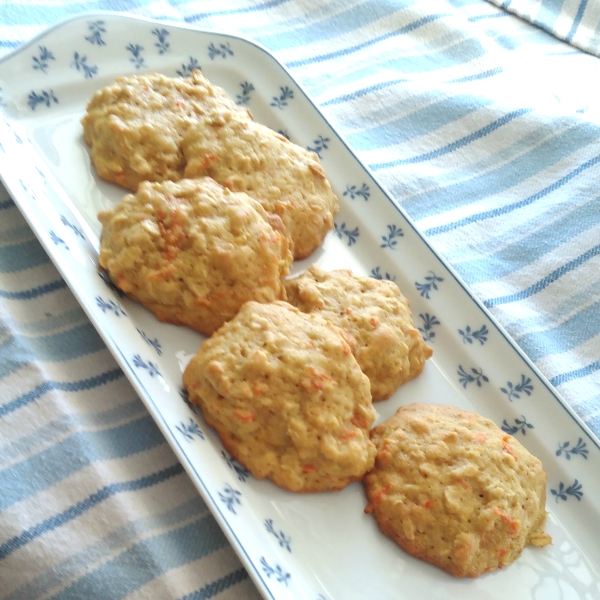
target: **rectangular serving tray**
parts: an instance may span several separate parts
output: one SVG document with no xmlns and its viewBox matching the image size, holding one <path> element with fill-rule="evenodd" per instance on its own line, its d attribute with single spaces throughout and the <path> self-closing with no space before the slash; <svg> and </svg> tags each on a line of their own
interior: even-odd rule
<svg viewBox="0 0 600 600">
<path fill-rule="evenodd" d="M 599 442 L 440 256 L 433 249 L 317 109 L 288 71 L 264 47 L 240 37 L 110 13 L 91 13 L 62 22 L 0 60 L 0 177 L 44 247 L 156 421 L 265 598 L 324 600 L 405 599 L 521 599 L 600 598 L 600 513 Z M 495 421 L 541 459 L 548 474 L 548 529 L 555 543 L 546 549 L 526 548 L 518 561 L 508 568 L 473 580 L 459 580 L 406 554 L 381 534 L 371 516 L 362 513 L 366 502 L 361 484 L 352 484 L 342 492 L 298 495 L 254 478 L 222 448 L 217 435 L 188 403 L 181 384 L 181 372 L 204 338 L 188 329 L 160 323 L 146 310 L 121 295 L 99 275 L 97 263 L 100 228 L 96 213 L 120 200 L 125 191 L 99 179 L 92 168 L 80 123 L 87 101 L 97 89 L 112 82 L 115 76 L 152 71 L 184 77 L 197 67 L 262 122 L 319 155 L 341 205 L 334 229 L 314 256 L 293 266 L 296 274 L 314 262 L 326 269 L 349 268 L 362 274 L 394 280 L 411 303 L 417 326 L 435 352 L 421 377 L 403 386 L 390 400 L 376 404 L 380 421 L 392 415 L 398 406 L 417 401 L 450 404 L 477 411 Z"/>
</svg>

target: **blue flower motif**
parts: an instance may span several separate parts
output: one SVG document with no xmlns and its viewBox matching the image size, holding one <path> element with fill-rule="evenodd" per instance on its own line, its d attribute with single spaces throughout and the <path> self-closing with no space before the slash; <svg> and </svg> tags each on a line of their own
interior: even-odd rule
<svg viewBox="0 0 600 600">
<path fill-rule="evenodd" d="M 508 398 L 511 402 L 515 399 L 520 399 L 520 394 L 524 393 L 528 396 L 530 396 L 533 390 L 533 387 L 531 383 L 531 379 L 522 374 L 520 383 L 514 385 L 509 381 L 506 388 L 503 387 L 499 389 L 504 393 L 507 394 Z"/>
<path fill-rule="evenodd" d="M 274 527 L 272 519 L 266 519 L 264 523 L 267 531 L 273 535 L 278 541 L 280 546 L 288 550 L 288 552 L 291 552 L 291 538 L 289 537 L 282 531 L 277 532 Z"/>
<path fill-rule="evenodd" d="M 441 277 L 437 276 L 433 271 L 429 271 L 427 276 L 425 276 L 425 283 L 415 282 L 416 287 L 422 297 L 430 299 L 430 294 L 432 290 L 438 290 L 437 282 L 441 282 L 445 280 Z"/>
<path fill-rule="evenodd" d="M 221 455 L 225 460 L 230 469 L 231 469 L 235 472 L 237 476 L 239 481 L 244 482 L 250 477 L 250 472 L 234 458 L 230 455 L 225 452 L 226 451 L 221 451 Z"/>
<path fill-rule="evenodd" d="M 528 423 L 526 418 L 522 414 L 520 419 L 515 419 L 515 425 L 509 425 L 507 421 L 503 419 L 502 430 L 511 435 L 515 435 L 520 431 L 525 436 L 527 429 L 533 429 L 534 427 L 532 424 Z"/>
<path fill-rule="evenodd" d="M 392 276 L 390 273 L 386 272 L 382 275 L 380 266 L 378 266 L 371 270 L 371 277 L 376 279 L 381 280 L 385 279 L 390 281 L 394 281 L 396 280 L 396 276 Z"/>
<path fill-rule="evenodd" d="M 130 58 L 130 62 L 134 64 L 136 69 L 140 68 L 145 67 L 145 61 L 141 54 L 144 49 L 143 47 L 137 44 L 130 44 L 126 46 L 126 50 L 127 50 L 132 54 L 132 58 Z"/>
<path fill-rule="evenodd" d="M 470 373 L 465 370 L 462 365 L 459 365 L 458 373 L 459 377 L 459 381 L 463 386 L 466 390 L 468 383 L 476 382 L 477 386 L 481 388 L 482 382 L 489 382 L 488 377 L 484 375 L 481 369 L 472 368 Z"/>
<path fill-rule="evenodd" d="M 181 77 L 189 77 L 195 69 L 201 69 L 201 68 L 196 58 L 190 56 L 188 66 L 182 63 L 181 70 L 176 70 L 177 74 Z"/>
<path fill-rule="evenodd" d="M 459 329 L 457 330 L 462 337 L 463 343 L 467 343 L 472 344 L 474 339 L 480 342 L 481 346 L 487 341 L 487 337 L 489 333 L 489 331 L 484 323 L 480 329 L 476 330 L 471 330 L 470 326 L 466 326 L 465 330 Z"/>
<path fill-rule="evenodd" d="M 225 58 L 228 56 L 233 56 L 234 52 L 230 49 L 230 45 L 228 42 L 224 44 L 219 44 L 218 48 L 213 42 L 208 47 L 209 56 L 212 60 L 218 56 Z"/>
<path fill-rule="evenodd" d="M 587 460 L 589 452 L 587 448 L 587 444 L 583 442 L 582 438 L 579 438 L 577 444 L 569 448 L 570 442 L 558 443 L 558 449 L 556 452 L 556 457 L 560 456 L 564 453 L 567 460 L 570 460 L 572 455 L 578 455 Z"/>
<path fill-rule="evenodd" d="M 330 140 L 330 138 L 326 138 L 320 135 L 313 141 L 314 147 L 307 146 L 307 150 L 316 153 L 318 157 L 322 159 L 321 151 L 328 148 L 327 144 Z"/>
<path fill-rule="evenodd" d="M 32 56 L 34 70 L 39 70 L 45 73 L 49 65 L 48 62 L 50 60 L 55 60 L 53 53 L 48 50 L 45 46 L 39 46 L 39 56 Z"/>
<path fill-rule="evenodd" d="M 97 305 L 102 311 L 104 313 L 108 312 L 112 312 L 115 316 L 120 317 L 121 315 L 126 316 L 126 312 L 122 309 L 121 305 L 111 300 L 106 301 L 100 296 L 96 296 L 95 300 Z"/>
<path fill-rule="evenodd" d="M 69 250 L 69 248 L 66 242 L 55 233 L 54 231 L 50 230 L 49 232 L 50 238 L 55 245 L 64 245 L 65 249 Z"/>
<path fill-rule="evenodd" d="M 370 187 L 366 184 L 364 182 L 360 188 L 354 185 L 347 184 L 346 190 L 343 192 L 343 196 L 349 196 L 352 201 L 357 197 L 363 197 L 364 201 L 368 201 L 370 197 Z"/>
<path fill-rule="evenodd" d="M 59 101 L 54 94 L 52 89 L 48 91 L 42 90 L 39 94 L 32 90 L 28 96 L 28 104 L 31 110 L 35 110 L 39 104 L 44 105 L 49 108 L 51 107 L 52 103 L 58 104 Z"/>
<path fill-rule="evenodd" d="M 164 28 L 160 29 L 156 28 L 152 32 L 158 39 L 157 43 L 153 44 L 158 48 L 160 55 L 164 54 L 170 50 L 170 44 L 166 40 L 167 36 L 171 34 Z"/>
<path fill-rule="evenodd" d="M 104 28 L 105 22 L 100 20 L 99 21 L 95 21 L 88 24 L 88 30 L 91 32 L 89 36 L 85 36 L 85 39 L 89 42 L 94 45 L 102 46 L 107 44 L 102 38 L 102 34 L 106 32 L 106 29 Z"/>
<path fill-rule="evenodd" d="M 144 341 L 155 350 L 158 355 L 162 355 L 162 348 L 160 343 L 157 338 L 151 339 L 148 337 L 146 333 L 138 328 L 136 328 L 138 332 Z"/>
<path fill-rule="evenodd" d="M 275 577 L 276 581 L 284 584 L 287 586 L 290 579 L 291 575 L 283 570 L 279 565 L 275 565 L 273 568 L 264 557 L 261 557 L 261 563 L 263 567 L 264 572 L 268 578 Z"/>
<path fill-rule="evenodd" d="M 382 236 L 383 244 L 381 244 L 381 248 L 387 248 L 394 249 L 397 244 L 397 240 L 396 238 L 404 236 L 403 230 L 395 225 L 387 225 L 388 232 L 388 236 Z"/>
<path fill-rule="evenodd" d="M 135 354 L 133 358 L 133 365 L 138 368 L 142 368 L 147 370 L 150 377 L 154 377 L 155 375 L 160 377 L 162 375 L 158 369 L 157 365 L 150 361 L 147 363 L 143 360 L 139 354 Z"/>
<path fill-rule="evenodd" d="M 244 82 L 240 84 L 242 92 L 236 96 L 236 104 L 241 105 L 247 105 L 250 100 L 250 93 L 255 90 L 253 84 L 248 82 Z"/>
<path fill-rule="evenodd" d="M 279 97 L 274 96 L 270 105 L 283 110 L 284 107 L 288 106 L 288 100 L 294 99 L 294 94 L 292 90 L 287 86 L 279 88 L 281 92 Z"/>
<path fill-rule="evenodd" d="M 422 335 L 424 341 L 432 341 L 436 334 L 433 330 L 433 327 L 441 324 L 435 315 L 430 315 L 429 313 L 419 314 L 419 316 L 423 322 L 423 326 L 418 328 Z"/>
<path fill-rule="evenodd" d="M 192 442 L 195 438 L 195 436 L 203 440 L 205 439 L 205 435 L 196 422 L 190 417 L 188 425 L 182 422 L 175 427 L 183 436 L 188 442 Z"/>
<path fill-rule="evenodd" d="M 98 66 L 91 66 L 87 64 L 87 56 L 81 56 L 78 52 L 74 52 L 74 60 L 71 66 L 75 68 L 79 71 L 84 73 L 84 78 L 93 78 L 97 74 L 98 70 Z"/>
<path fill-rule="evenodd" d="M 552 489 L 550 490 L 552 495 L 554 496 L 557 504 L 559 500 L 566 501 L 568 500 L 568 496 L 575 497 L 579 502 L 584 495 L 581 490 L 582 486 L 576 478 L 573 484 L 565 488 L 564 483 L 560 482 L 558 490 Z"/>
<path fill-rule="evenodd" d="M 222 502 L 224 502 L 228 510 L 234 514 L 237 514 L 235 509 L 236 505 L 241 505 L 241 501 L 240 498 L 242 494 L 237 490 L 233 489 L 228 483 L 224 488 L 223 492 L 219 492 L 219 496 Z"/>
<path fill-rule="evenodd" d="M 342 240 L 344 235 L 348 237 L 348 246 L 351 246 L 356 243 L 359 236 L 360 235 L 358 226 L 351 230 L 346 227 L 346 223 L 344 222 L 340 225 L 334 222 L 334 230 L 337 236 Z"/>
<path fill-rule="evenodd" d="M 79 237 L 85 241 L 85 237 L 82 231 L 76 226 L 69 222 L 69 220 L 63 215 L 61 215 L 61 221 L 65 226 L 69 228 Z M 45 176 L 38 169 L 38 173 L 43 177 L 45 182 Z"/>
</svg>

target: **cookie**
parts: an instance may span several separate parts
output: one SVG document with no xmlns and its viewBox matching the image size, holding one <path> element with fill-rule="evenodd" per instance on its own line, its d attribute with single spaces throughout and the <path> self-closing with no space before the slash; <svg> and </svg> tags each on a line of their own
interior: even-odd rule
<svg viewBox="0 0 600 600">
<path fill-rule="evenodd" d="M 426 345 L 420 333 L 414 326 L 408 302 L 394 282 L 356 275 L 349 270 L 325 271 L 313 265 L 299 277 L 286 281 L 286 291 L 289 302 L 305 313 L 318 313 L 333 324 L 348 331 L 357 341 L 356 358 L 361 368 L 370 380 L 373 402 L 389 398 L 400 385 L 420 374 L 426 361 L 432 354 L 431 348 Z"/>
<path fill-rule="evenodd" d="M 428 404 L 414 404 L 400 408 L 394 416 L 371 431 L 371 438 L 378 448 L 375 467 L 363 480 L 369 503 L 364 512 L 373 513 L 382 532 L 398 543 L 407 553 L 431 563 L 458 577 L 477 577 L 483 573 L 509 565 L 520 555 L 525 545 L 544 546 L 552 542 L 550 536 L 544 532 L 546 475 L 539 460 L 533 456 L 513 437 L 500 430 L 493 422 L 475 413 L 452 407 Z"/>
<path fill-rule="evenodd" d="M 185 177 L 209 176 L 233 191 L 244 191 L 259 201 L 267 211 L 280 216 L 293 243 L 294 258 L 298 260 L 308 257 L 322 242 L 327 232 L 333 228 L 333 218 L 339 208 L 337 198 L 333 192 L 316 154 L 288 141 L 285 137 L 266 127 L 244 117 L 239 111 L 224 109 L 220 114 L 204 116 L 188 130 L 182 146 L 187 162 Z"/>
<path fill-rule="evenodd" d="M 287 238 L 281 233 L 282 225 L 280 219 L 265 212 L 259 203 L 245 194 L 231 192 L 207 177 L 203 179 L 141 183 L 136 194 L 127 194 L 120 203 L 98 215 L 103 227 L 101 238 L 100 265 L 107 270 L 112 281 L 132 298 L 147 307 L 162 321 L 187 325 L 208 335 L 234 316 L 246 301 L 270 302 L 286 298 L 282 279 L 288 272 L 292 257 Z"/>
<path fill-rule="evenodd" d="M 157 73 L 137 76 L 118 77 L 114 83 L 97 91 L 87 105 L 87 111 L 82 120 L 84 137 L 90 148 L 91 159 L 100 177 L 135 191 L 141 181 L 179 180 L 184 176 L 185 160 L 181 147 L 181 141 L 191 123 L 205 115 L 216 115 L 223 110 L 236 114 L 239 119 L 251 119 L 249 111 L 236 105 L 221 88 L 214 86 L 196 70 L 187 78 L 171 78 Z"/>
<path fill-rule="evenodd" d="M 368 379 L 362 373 L 342 332 L 317 315 L 305 315 L 284 301 L 267 304 L 247 302 L 235 317 L 203 343 L 184 371 L 183 379 L 190 401 L 200 406 L 207 423 L 216 429 L 225 448 L 257 478 L 269 478 L 278 485 L 291 491 L 310 492 L 341 489 L 351 482 L 359 480 L 373 466 L 375 448 L 369 437 L 369 430 L 375 418 L 370 396 Z"/>
</svg>

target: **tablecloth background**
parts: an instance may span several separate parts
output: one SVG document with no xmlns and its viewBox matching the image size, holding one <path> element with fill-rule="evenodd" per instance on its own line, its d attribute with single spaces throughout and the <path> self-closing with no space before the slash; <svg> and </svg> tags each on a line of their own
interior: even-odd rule
<svg viewBox="0 0 600 600">
<path fill-rule="evenodd" d="M 84 11 L 111 10 L 241 34 L 261 42 L 287 65 L 331 122 L 415 222 L 597 436 L 600 432 L 600 122 L 598 107 L 600 3 L 586 0 L 427 0 L 338 0 L 329 3 L 311 0 L 134 1 L 0 3 L 0 52 L 4 54 L 56 22 Z M 0 187 L 0 599 L 74 598 L 251 599 L 260 595 L 149 415 L 4 189 Z M 21 482 L 35 482 L 35 494 Z"/>
</svg>

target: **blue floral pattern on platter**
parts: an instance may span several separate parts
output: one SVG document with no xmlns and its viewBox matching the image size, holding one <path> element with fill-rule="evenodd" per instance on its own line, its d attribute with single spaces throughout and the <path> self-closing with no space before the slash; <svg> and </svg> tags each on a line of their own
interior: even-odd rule
<svg viewBox="0 0 600 600">
<path fill-rule="evenodd" d="M 520 432 L 524 435 L 526 435 L 528 429 L 533 429 L 534 425 L 528 422 L 524 415 L 521 415 L 520 419 L 514 419 L 514 425 L 509 425 L 506 419 L 503 422 L 501 428 L 503 431 L 513 436 Z"/>
<path fill-rule="evenodd" d="M 81 80 L 95 78 L 104 66 L 95 53 L 104 51 L 109 41 L 111 47 L 116 45 L 110 35 L 110 21 L 94 20 L 83 23 L 82 31 L 77 41 L 79 47 L 67 56 L 58 52 L 53 44 L 37 44 L 26 56 L 26 68 L 36 72 L 36 87 L 24 93 L 31 119 L 61 104 L 54 91 L 52 75 L 55 71 L 66 66 Z M 481 349 L 491 336 L 489 327 L 469 320 L 469 325 L 444 321 L 443 335 L 439 335 L 440 322 L 438 309 L 447 291 L 443 284 L 445 277 L 436 265 L 427 274 L 413 277 L 416 288 L 415 297 L 430 301 L 415 305 L 420 312 L 414 322 L 427 342 L 455 337 L 469 348 L 484 352 L 489 348 Z M 379 225 L 379 230 L 362 232 L 364 222 L 349 213 L 344 221 L 335 224 L 333 235 L 342 241 L 345 247 L 365 246 L 370 235 L 381 242 L 373 251 L 372 263 L 379 262 L 369 273 L 373 278 L 395 281 L 394 263 L 375 255 L 394 257 L 393 250 L 403 250 L 406 243 L 405 232 L 410 231 L 409 226 L 391 217 Z M 549 490 L 557 505 L 576 506 L 583 498 L 585 489 L 590 499 L 591 492 L 576 468 L 588 460 L 590 448 L 582 438 L 565 431 L 565 436 L 551 449 L 561 461 L 568 461 L 575 469 Z M 149 32 L 146 37 L 132 36 L 132 41 L 119 42 L 124 61 L 128 62 L 129 69 L 152 68 L 153 57 L 173 52 L 173 39 L 169 29 L 157 24 L 148 24 Z M 274 518 L 266 518 L 262 523 L 266 535 L 272 538 L 273 546 L 282 549 L 284 559 L 274 559 L 263 556 L 252 558 L 268 579 L 287 587 L 292 580 L 297 581 L 297 574 L 288 564 L 285 556 L 292 552 L 290 535 L 279 528 Z M 208 447 L 211 436 L 209 429 L 200 428 L 199 422 L 204 423 L 198 407 L 190 403 L 183 388 L 179 392 L 194 416 L 171 421 L 173 437 L 181 440 L 183 447 L 203 451 Z M 128 316 L 117 299 L 126 295 L 113 284 L 104 272 L 98 272 L 107 288 L 115 294 L 114 300 L 105 290 L 95 290 L 90 298 L 97 313 L 106 315 L 103 322 L 112 323 L 134 321 L 133 317 Z M 235 45 L 216 41 L 195 48 L 199 56 L 180 57 L 174 64 L 180 64 L 179 76 L 188 76 L 194 68 L 200 68 L 200 61 L 208 64 L 235 57 Z M 531 377 L 517 371 L 503 374 L 502 378 L 492 377 L 497 395 L 500 389 L 507 403 L 531 396 L 535 387 Z M 65 229 L 61 231 L 61 225 L 54 222 L 48 238 L 58 249 L 68 250 L 70 244 L 73 252 L 60 254 L 66 260 L 74 258 L 77 240 L 85 241 L 85 236 L 74 220 L 60 213 L 60 219 Z M 214 491 L 215 502 L 220 503 L 226 513 L 238 516 L 241 508 L 249 503 L 247 496 L 227 483 L 222 478 Z M 480 367 L 470 365 L 482 364 L 488 373 L 487 362 L 475 360 L 471 363 L 460 364 L 457 371 L 459 385 L 476 393 L 490 380 Z M 345 183 L 339 190 L 348 201 L 361 201 L 351 206 L 358 208 L 371 199 L 371 206 L 378 191 L 357 178 L 358 184 Z M 293 104 L 299 94 L 292 86 L 284 83 L 274 96 L 270 90 L 266 96 L 274 113 L 278 114 Z M 132 368 L 148 375 L 149 387 L 161 376 L 158 363 L 148 360 L 143 350 L 130 354 Z M 502 428 L 506 433 L 520 436 L 537 435 L 537 430 L 524 415 L 503 419 Z M 305 147 L 326 161 L 330 155 L 334 134 L 311 135 L 304 140 Z M 245 77 L 245 73 L 239 78 L 239 87 L 232 95 L 240 106 L 253 102 L 255 86 L 248 81 L 240 81 Z M 226 452 L 221 450 L 221 456 L 239 483 L 248 483 L 251 473 Z M 141 339 L 161 357 L 163 350 L 158 334 L 149 327 L 147 333 L 136 327 Z M 34 201 L 43 199 L 44 194 L 30 186 L 26 176 L 21 179 L 22 192 Z M 13 131 L 14 141 L 3 136 L 0 151 L 10 153 L 12 146 L 24 143 L 17 131 Z M 0 106 L 6 106 L 2 89 L 0 89 Z M 533 422 L 541 428 L 541 423 L 532 415 Z M 61 57 L 70 63 L 60 65 Z M 529 416 L 530 402 L 524 410 Z M 279 132 L 289 139 L 288 132 Z M 318 128 L 315 133 L 328 131 Z M 324 600 L 322 593 L 317 599 Z"/>
</svg>

